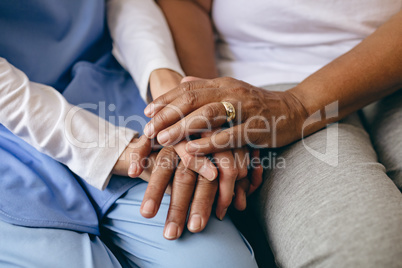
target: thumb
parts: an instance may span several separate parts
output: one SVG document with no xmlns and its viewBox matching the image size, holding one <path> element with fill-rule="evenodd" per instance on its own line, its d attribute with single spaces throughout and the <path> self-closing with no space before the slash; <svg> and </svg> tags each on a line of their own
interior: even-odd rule
<svg viewBox="0 0 402 268">
<path fill-rule="evenodd" d="M 133 177 L 138 177 L 143 171 L 146 164 L 147 157 L 148 157 L 152 150 L 152 141 L 149 139 L 144 135 L 143 135 L 136 141 L 129 144 L 127 149 L 129 152 L 129 161 L 128 176 Z"/>
</svg>

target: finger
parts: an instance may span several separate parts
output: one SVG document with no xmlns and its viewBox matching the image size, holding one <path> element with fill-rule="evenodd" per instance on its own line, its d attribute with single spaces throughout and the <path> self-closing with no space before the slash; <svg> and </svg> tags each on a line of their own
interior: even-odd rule
<svg viewBox="0 0 402 268">
<path fill-rule="evenodd" d="M 144 111 L 144 114 L 149 117 L 152 117 L 168 104 L 190 91 L 201 89 L 214 89 L 219 88 L 219 84 L 216 79 L 211 80 L 205 79 L 195 79 L 191 81 L 186 81 L 182 83 L 175 88 L 171 90 L 163 95 L 157 98 L 149 104 L 147 106 Z"/>
<path fill-rule="evenodd" d="M 248 146 L 244 146 L 244 147 L 236 149 L 233 150 L 233 154 L 235 159 L 235 164 L 239 172 L 237 179 L 238 180 L 242 179 L 247 177 L 248 173 L 248 167 L 250 164 L 250 155 L 249 148 Z"/>
<path fill-rule="evenodd" d="M 224 130 L 220 132 L 216 133 L 210 137 L 206 137 L 188 142 L 186 146 L 186 151 L 190 154 L 199 154 L 203 155 L 220 152 L 236 148 L 240 148 L 249 143 L 254 144 L 254 137 L 252 132 L 250 135 L 242 133 L 244 132 L 245 124 L 240 124 Z"/>
<path fill-rule="evenodd" d="M 194 190 L 196 181 L 196 174 L 192 171 L 188 169 L 180 162 L 177 168 L 173 179 L 172 186 L 172 191 L 170 204 L 164 230 L 164 237 L 169 240 L 173 240 L 179 238 L 183 232 L 185 223 L 187 216 L 189 207 Z"/>
<path fill-rule="evenodd" d="M 221 221 L 226 214 L 227 210 L 231 203 L 233 198 L 235 184 L 238 174 L 238 170 L 235 165 L 235 160 L 231 151 L 227 151 L 225 152 L 217 153 L 213 155 L 215 161 L 219 171 L 219 178 L 218 176 L 219 184 L 219 193 L 217 203 L 216 211 L 216 215 Z"/>
<path fill-rule="evenodd" d="M 165 146 L 160 145 L 158 141 L 155 139 L 149 139 L 144 135 L 142 135 L 146 137 L 151 143 L 152 151 L 159 151 Z"/>
<path fill-rule="evenodd" d="M 188 137 L 193 134 L 197 133 L 201 133 L 207 131 L 211 131 L 212 129 L 220 127 L 227 122 L 227 118 L 225 106 L 219 102 L 215 102 L 213 103 L 207 104 L 196 110 L 192 112 L 179 121 L 168 127 L 159 132 L 157 136 L 157 139 L 159 143 L 166 146 L 175 144 L 184 138 Z M 160 125 L 155 119 L 155 131 L 157 132 L 166 125 Z M 166 118 L 170 116 L 166 113 L 163 117 Z M 165 112 L 164 110 L 159 113 Z"/>
<path fill-rule="evenodd" d="M 212 102 L 220 101 L 223 97 L 223 92 L 215 89 L 204 89 L 200 90 L 189 91 L 179 96 L 170 103 L 164 104 L 154 104 L 154 109 L 158 109 L 158 111 L 154 113 L 153 118 L 147 124 L 144 129 L 144 134 L 149 138 L 154 138 L 158 132 L 172 125 L 180 120 L 190 113 L 203 106 Z"/>
<path fill-rule="evenodd" d="M 240 180 L 236 183 L 235 192 L 234 206 L 237 210 L 242 211 L 246 209 L 247 203 L 247 194 L 250 184 L 250 182 L 248 178 L 243 178 L 245 179 Z"/>
<path fill-rule="evenodd" d="M 129 157 L 130 163 L 128 171 L 128 176 L 133 177 L 131 178 L 137 177 L 142 173 L 147 162 L 147 158 L 151 152 L 152 148 L 152 146 L 151 142 L 147 137 L 143 135 L 136 141 L 138 142 L 130 143 L 128 146 L 130 153 L 129 152 Z"/>
<path fill-rule="evenodd" d="M 172 177 L 174 171 L 176 167 L 176 153 L 172 147 L 164 147 L 159 153 L 155 161 L 154 167 L 141 205 L 140 212 L 143 217 L 150 218 L 154 217 L 159 209 L 160 205 L 162 199 L 166 189 Z"/>
<path fill-rule="evenodd" d="M 252 168 L 250 176 L 250 185 L 249 189 L 247 193 L 247 196 L 251 195 L 255 190 L 259 188 L 263 181 L 263 167 L 261 166 L 260 155 L 260 150 L 256 149 L 255 148 L 252 152 L 252 158 L 257 158 L 258 162 L 253 160 L 253 163 L 251 167 Z"/>
<path fill-rule="evenodd" d="M 203 156 L 197 156 L 187 153 L 186 148 L 186 143 L 187 142 L 183 141 L 174 146 L 175 149 L 181 160 L 186 168 L 190 169 L 201 175 L 207 179 L 211 181 L 215 179 L 218 175 L 218 171 L 216 167 L 207 157 Z"/>
<path fill-rule="evenodd" d="M 183 77 L 180 83 L 191 82 L 191 81 L 202 80 L 206 80 L 198 77 L 189 76 L 185 76 L 187 77 Z"/>
<path fill-rule="evenodd" d="M 154 152 L 150 154 L 147 160 L 147 164 L 144 167 L 144 169 L 143 172 L 137 177 L 149 183 L 152 172 L 154 161 L 155 163 L 154 159 L 156 159 L 157 155 L 160 152 Z"/>
<path fill-rule="evenodd" d="M 188 224 L 187 223 L 187 228 L 193 233 L 202 231 L 205 227 L 208 221 L 211 214 L 213 204 L 218 187 L 218 180 L 212 181 L 212 182 L 206 179 L 199 175 L 198 178 L 195 191 L 191 206 Z"/>
</svg>

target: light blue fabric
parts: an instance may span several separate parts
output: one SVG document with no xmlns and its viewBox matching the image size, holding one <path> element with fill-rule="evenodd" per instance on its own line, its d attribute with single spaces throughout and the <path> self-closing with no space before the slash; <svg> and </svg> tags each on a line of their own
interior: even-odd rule
<svg viewBox="0 0 402 268">
<path fill-rule="evenodd" d="M 87 234 L 64 230 L 37 228 L 29 228 L 11 225 L 0 221 L 0 267 L 103 267 L 133 267 L 172 267 L 176 268 L 199 267 L 240 267 L 244 268 L 257 267 L 252 249 L 227 216 L 222 222 L 212 216 L 205 230 L 197 234 L 193 234 L 185 230 L 181 238 L 175 241 L 164 240 L 162 233 L 171 197 L 165 195 L 162 201 L 161 208 L 154 219 L 146 219 L 141 216 L 139 210 L 142 199 L 148 183 L 140 182 L 123 196 L 117 200 L 101 224 L 101 239 Z M 112 249 L 113 255 L 108 249 Z M 116 263 L 116 258 L 120 263 Z"/>
<path fill-rule="evenodd" d="M 103 0 L 32 0 L 28 1 L 18 0 L 1 0 L 0 5 L 0 55 L 27 74 L 31 81 L 42 83 L 55 87 L 73 104 L 92 104 L 98 108 L 88 110 L 109 120 L 122 116 L 126 119 L 137 114 L 137 124 L 132 121 L 126 126 L 141 132 L 147 119 L 143 114 L 145 104 L 141 99 L 137 88 L 129 75 L 115 60 L 111 55 L 111 41 L 105 23 L 105 4 Z M 47 227 L 67 229 L 95 234 L 99 234 L 98 223 L 115 200 L 139 181 L 114 175 L 106 190 L 102 192 L 90 186 L 71 172 L 64 166 L 39 152 L 0 125 L 0 219 L 13 224 L 34 227 Z M 120 124 L 116 119 L 115 124 Z"/>
</svg>

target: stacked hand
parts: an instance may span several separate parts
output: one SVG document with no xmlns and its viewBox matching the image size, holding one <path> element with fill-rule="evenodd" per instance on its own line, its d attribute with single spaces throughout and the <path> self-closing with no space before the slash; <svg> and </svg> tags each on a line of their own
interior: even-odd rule
<svg viewBox="0 0 402 268">
<path fill-rule="evenodd" d="M 232 78 L 219 78 L 211 80 L 193 80 L 182 83 L 176 88 L 158 98 L 147 106 L 145 110 L 146 115 L 153 118 L 146 126 L 143 133 L 151 138 L 156 138 L 161 145 L 168 146 L 183 138 L 183 134 L 190 135 L 212 129 L 220 129 L 211 136 L 188 142 L 186 146 L 186 151 L 191 154 L 207 154 L 219 152 L 248 145 L 260 148 L 279 147 L 286 145 L 300 138 L 307 113 L 304 107 L 297 97 L 293 95 L 291 90 L 283 92 L 275 92 L 262 89 Z M 226 123 L 226 110 L 222 102 L 232 103 L 236 110 L 236 118 L 231 123 L 231 127 L 221 131 L 221 127 Z"/>
<path fill-rule="evenodd" d="M 115 168 L 119 170 L 129 169 L 128 176 L 135 177 L 139 176 L 149 182 L 141 208 L 141 214 L 145 217 L 150 218 L 156 215 L 165 192 L 171 193 L 171 200 L 164 233 L 165 239 L 177 239 L 183 232 L 187 216 L 189 216 L 187 227 L 191 232 L 198 232 L 204 229 L 210 216 L 213 204 L 217 195 L 216 210 L 216 216 L 222 220 L 235 195 L 234 206 L 240 210 L 244 210 L 246 206 L 246 197 L 259 187 L 262 181 L 262 167 L 255 160 L 253 168 L 249 169 L 251 158 L 259 158 L 259 149 L 253 149 L 246 145 L 238 148 L 228 148 L 224 150 L 219 150 L 211 155 L 212 159 L 202 155 L 194 155 L 186 151 L 187 141 L 179 138 L 174 142 L 167 144 L 158 152 L 154 152 L 152 147 L 153 137 L 149 135 L 135 140 L 127 148 Z M 204 132 L 199 135 L 205 139 L 211 138 L 212 132 Z M 144 159 L 148 159 L 148 168 L 144 169 Z M 182 129 L 186 134 L 188 129 Z M 179 155 L 180 161 L 177 161 Z"/>
</svg>

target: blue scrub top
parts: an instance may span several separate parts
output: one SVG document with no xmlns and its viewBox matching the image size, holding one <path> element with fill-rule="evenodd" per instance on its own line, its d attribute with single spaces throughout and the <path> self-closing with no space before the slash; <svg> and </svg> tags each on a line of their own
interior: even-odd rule
<svg viewBox="0 0 402 268">
<path fill-rule="evenodd" d="M 0 5 L 0 55 L 25 73 L 31 81 L 50 85 L 63 94 L 69 102 L 75 105 L 93 103 L 99 108 L 89 110 L 97 115 L 100 108 L 105 112 L 101 115 L 106 119 L 139 115 L 141 120 L 130 122 L 127 126 L 141 133 L 143 123 L 149 120 L 142 114 L 145 106 L 131 77 L 116 61 L 111 54 L 112 44 L 105 21 L 105 2 L 101 0 L 29 0 L 1 0 Z M 100 191 L 89 185 L 63 165 L 36 150 L 31 146 L 14 135 L 0 123 L 0 220 L 21 226 L 59 228 L 99 235 L 99 222 L 116 199 L 136 184 L 141 180 L 124 177 L 113 176 L 106 190 Z M 103 109 L 111 104 L 115 105 L 116 109 Z"/>
</svg>

